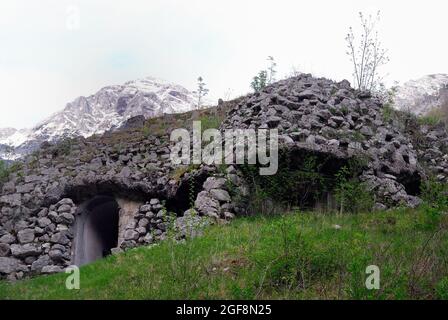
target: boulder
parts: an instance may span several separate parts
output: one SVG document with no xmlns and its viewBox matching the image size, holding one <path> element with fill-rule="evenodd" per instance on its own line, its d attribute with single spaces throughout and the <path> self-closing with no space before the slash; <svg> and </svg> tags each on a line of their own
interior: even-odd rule
<svg viewBox="0 0 448 320">
<path fill-rule="evenodd" d="M 45 228 L 46 227 L 52 223 L 51 220 L 46 217 L 43 217 L 38 219 L 38 224 L 41 228 Z"/>
<path fill-rule="evenodd" d="M 125 178 L 129 178 L 131 176 L 132 172 L 130 168 L 128 167 L 123 167 L 119 174 L 121 177 Z"/>
<path fill-rule="evenodd" d="M 19 243 L 23 244 L 33 242 L 33 241 L 35 237 L 35 233 L 34 229 L 24 229 L 20 231 L 19 231 L 17 235 L 17 237 L 19 241 Z"/>
<path fill-rule="evenodd" d="M 1 237 L 0 238 L 0 243 L 12 244 L 13 243 L 16 241 L 16 238 L 12 235 L 8 233 L 6 234 Z"/>
<path fill-rule="evenodd" d="M 209 191 L 212 189 L 226 189 L 226 186 L 227 182 L 225 178 L 209 177 L 204 183 L 203 188 L 205 191 Z"/>
<path fill-rule="evenodd" d="M 19 261 L 17 259 L 5 257 L 0 257 L 0 274 L 10 274 L 16 271 L 19 265 Z"/>
<path fill-rule="evenodd" d="M 41 254 L 42 250 L 39 245 L 28 243 L 23 245 L 13 244 L 10 246 L 11 254 L 15 257 L 20 258 L 24 258 L 32 256 L 37 256 Z"/>
<path fill-rule="evenodd" d="M 66 245 L 70 243 L 70 239 L 68 236 L 67 232 L 63 231 L 56 233 L 52 236 L 50 241 L 53 243 L 61 244 L 62 245 Z"/>
<path fill-rule="evenodd" d="M 59 214 L 66 213 L 70 213 L 72 208 L 73 207 L 67 204 L 64 204 L 58 207 L 57 211 Z"/>
<path fill-rule="evenodd" d="M 149 244 L 153 243 L 154 239 L 152 235 L 149 233 L 145 235 L 143 239 L 144 242 L 148 244 Z"/>
<path fill-rule="evenodd" d="M 8 256 L 8 255 L 10 252 L 10 245 L 5 243 L 0 243 L 0 257 L 4 257 Z"/>
<path fill-rule="evenodd" d="M 51 274 L 63 272 L 65 270 L 62 267 L 54 265 L 47 265 L 49 266 L 44 266 L 41 271 L 44 274 Z"/>
<path fill-rule="evenodd" d="M 74 205 L 73 200 L 69 198 L 65 198 L 63 199 L 58 202 L 57 202 L 56 206 L 58 207 L 63 205 L 67 205 L 71 207 L 75 206 Z"/>
<path fill-rule="evenodd" d="M 196 201 L 195 199 L 195 207 L 200 214 L 203 215 L 215 218 L 219 218 L 219 204 L 218 200 L 215 199 L 210 196 L 208 192 L 204 191 L 203 191 L 198 194 Z"/>
<path fill-rule="evenodd" d="M 34 189 L 34 184 L 29 183 L 31 184 L 18 185 L 16 188 L 16 192 L 24 194 L 25 193 L 29 193 L 33 191 Z"/>
<path fill-rule="evenodd" d="M 51 265 L 51 260 L 49 256 L 48 255 L 45 255 L 41 256 L 36 260 L 32 263 L 31 267 L 31 271 L 37 273 L 42 271 L 42 268 L 48 265 Z"/>
<path fill-rule="evenodd" d="M 124 239 L 127 240 L 137 240 L 139 237 L 139 233 L 136 231 L 132 229 L 129 229 L 125 231 L 124 235 Z"/>
<path fill-rule="evenodd" d="M 141 227 L 146 227 L 149 223 L 150 222 L 147 218 L 143 218 L 138 222 L 138 226 Z"/>
<path fill-rule="evenodd" d="M 1 196 L 0 199 L 0 205 L 7 205 L 11 207 L 20 207 L 22 203 L 21 200 L 21 194 L 19 193 L 14 193 L 16 194 L 12 194 Z"/>
<path fill-rule="evenodd" d="M 71 225 L 75 220 L 75 218 L 71 213 L 67 212 L 65 212 L 59 216 L 61 222 L 67 224 L 67 225 Z"/>
<path fill-rule="evenodd" d="M 367 137 L 371 137 L 374 136 L 374 132 L 373 131 L 370 127 L 366 126 L 363 126 L 360 131 L 360 133 Z"/>
<path fill-rule="evenodd" d="M 15 193 L 16 191 L 15 184 L 11 181 L 4 183 L 3 187 L 2 188 L 2 193 L 6 195 L 9 194 Z"/>
<path fill-rule="evenodd" d="M 139 211 L 143 213 L 145 213 L 151 211 L 151 206 L 150 204 L 146 204 L 146 205 L 141 206 Z"/>
<path fill-rule="evenodd" d="M 221 202 L 230 202 L 231 200 L 231 198 L 228 192 L 224 190 L 220 189 L 213 189 L 209 191 L 211 192 L 210 193 L 213 198 Z"/>
<path fill-rule="evenodd" d="M 43 203 L 45 206 L 53 204 L 60 200 L 63 195 L 64 194 L 66 189 L 66 185 L 58 183 L 56 186 L 54 186 L 45 193 L 45 197 Z"/>
<path fill-rule="evenodd" d="M 277 116 L 271 116 L 266 120 L 266 124 L 267 124 L 269 128 L 276 128 L 281 122 L 282 120 L 283 119 Z"/>
</svg>

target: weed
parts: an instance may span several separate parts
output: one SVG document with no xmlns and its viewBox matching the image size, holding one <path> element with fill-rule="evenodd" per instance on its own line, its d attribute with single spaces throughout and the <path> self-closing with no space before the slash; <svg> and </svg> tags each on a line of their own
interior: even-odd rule
<svg viewBox="0 0 448 320">
<path fill-rule="evenodd" d="M 350 171 L 345 165 L 336 175 L 337 184 L 335 190 L 335 196 L 339 206 L 339 211 L 341 214 L 345 212 L 357 213 L 362 212 L 368 212 L 372 210 L 374 203 L 374 198 L 366 185 L 360 182 L 357 176 L 353 175 L 354 170 Z"/>
<path fill-rule="evenodd" d="M 428 116 L 423 116 L 418 118 L 418 123 L 421 125 L 435 126 L 439 124 L 442 121 L 440 117 L 436 115 L 426 115 Z"/>
<path fill-rule="evenodd" d="M 82 278 L 82 290 L 74 292 L 65 289 L 66 274 L 60 274 L 19 281 L 13 284 L 0 281 L 0 299 L 234 299 L 448 299 L 448 235 L 446 227 L 441 225 L 434 230 L 421 230 L 416 219 L 421 209 L 401 209 L 373 214 L 341 215 L 325 215 L 314 212 L 288 212 L 269 217 L 259 216 L 235 219 L 230 225 L 213 226 L 206 230 L 204 236 L 180 242 L 176 239 L 165 241 L 156 246 L 136 248 L 122 254 L 111 256 L 81 268 Z M 380 269 L 380 290 L 368 290 L 365 285 L 366 269 L 370 265 L 377 265 Z M 334 224 L 341 225 L 340 229 L 333 229 Z M 383 229 L 387 223 L 387 234 Z"/>
<path fill-rule="evenodd" d="M 393 120 L 395 114 L 395 110 L 393 108 L 391 104 L 385 104 L 382 110 L 382 114 L 384 122 L 389 123 Z"/>
<path fill-rule="evenodd" d="M 7 166 L 6 162 L 0 160 L 0 183 L 1 183 L 5 182 L 8 178 L 10 173 L 9 168 Z"/>
</svg>

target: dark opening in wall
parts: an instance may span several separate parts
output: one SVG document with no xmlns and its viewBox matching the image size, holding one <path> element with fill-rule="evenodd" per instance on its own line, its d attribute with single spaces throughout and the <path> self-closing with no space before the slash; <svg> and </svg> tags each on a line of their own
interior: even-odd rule
<svg viewBox="0 0 448 320">
<path fill-rule="evenodd" d="M 407 194 L 414 196 L 419 196 L 421 192 L 420 188 L 422 179 L 418 173 L 414 172 L 415 173 L 402 173 L 398 176 L 397 177 L 397 181 L 403 185 Z"/>
<path fill-rule="evenodd" d="M 118 237 L 119 213 L 119 208 L 118 204 L 114 198 L 110 196 L 97 196 L 84 202 L 79 208 L 79 212 L 75 226 L 74 250 L 73 255 L 73 264 L 80 266 L 89 263 L 106 256 L 111 253 L 111 249 L 117 247 Z"/>
<path fill-rule="evenodd" d="M 192 174 L 193 178 L 186 178 L 182 180 L 176 193 L 174 197 L 166 200 L 166 207 L 169 212 L 175 212 L 178 216 L 182 216 L 186 210 L 190 209 L 192 205 L 192 201 L 191 196 L 194 200 L 202 189 L 204 183 L 209 175 L 204 171 L 197 171 Z"/>
<path fill-rule="evenodd" d="M 253 198 L 248 201 L 249 205 L 255 204 L 255 208 L 249 208 L 249 212 L 258 213 L 266 211 L 264 207 L 266 203 L 270 203 L 274 207 L 298 207 L 302 209 L 314 209 L 331 210 L 335 208 L 335 202 L 333 194 L 337 181 L 337 175 L 343 167 L 351 168 L 350 160 L 336 157 L 330 154 L 323 153 L 309 150 L 298 149 L 296 150 L 281 152 L 279 158 L 278 170 L 276 174 L 271 176 L 260 176 L 257 166 L 244 165 L 240 167 L 251 189 L 251 197 Z M 357 173 L 350 171 L 354 176 Z M 261 203 L 261 209 L 257 206 Z"/>
</svg>

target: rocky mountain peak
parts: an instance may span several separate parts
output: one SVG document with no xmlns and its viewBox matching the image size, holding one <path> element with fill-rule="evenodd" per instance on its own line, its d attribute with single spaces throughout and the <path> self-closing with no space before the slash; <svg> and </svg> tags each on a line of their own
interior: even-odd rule
<svg viewBox="0 0 448 320">
<path fill-rule="evenodd" d="M 0 145 L 14 149 L 12 154 L 5 154 L 0 148 L 0 158 L 17 158 L 34 150 L 42 143 L 46 141 L 53 142 L 62 138 L 79 136 L 86 137 L 112 130 L 119 127 L 129 119 L 136 116 L 142 116 L 150 118 L 168 113 L 175 113 L 184 112 L 194 109 L 196 102 L 196 95 L 182 86 L 151 77 L 126 82 L 122 85 L 105 86 L 96 93 L 86 97 L 82 95 L 66 105 L 62 111 L 56 113 L 40 123 L 31 130 L 0 129 Z"/>
<path fill-rule="evenodd" d="M 397 87 L 395 99 L 395 106 L 399 109 L 405 111 L 409 111 L 417 115 L 424 115 L 436 108 L 440 107 L 444 99 L 448 98 L 448 74 L 431 74 L 433 75 L 428 75 L 416 80 L 412 80 L 405 83 L 401 86 Z"/>
</svg>

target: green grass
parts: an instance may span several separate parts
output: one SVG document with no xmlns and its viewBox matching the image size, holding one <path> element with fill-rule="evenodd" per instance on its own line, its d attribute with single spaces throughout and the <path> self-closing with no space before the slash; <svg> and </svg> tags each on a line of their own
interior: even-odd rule
<svg viewBox="0 0 448 320">
<path fill-rule="evenodd" d="M 383 116 L 383 120 L 388 123 L 393 119 L 395 112 L 395 111 L 392 105 L 390 104 L 386 104 L 383 108 L 382 112 Z"/>
<path fill-rule="evenodd" d="M 11 284 L 0 282 L 0 299 L 437 299 L 448 298 L 448 224 L 443 214 L 436 219 L 428 216 L 425 210 L 400 210 L 371 214 L 349 215 L 325 215 L 314 213 L 293 213 L 281 216 L 240 218 L 228 225 L 210 227 L 203 236 L 180 244 L 167 241 L 158 246 L 138 248 L 119 255 L 113 256 L 81 268 L 81 289 L 70 291 L 65 288 L 66 274 L 39 277 Z M 364 285 L 366 277 L 365 270 L 368 265 L 377 265 L 381 271 L 381 290 L 367 290 Z"/>
<path fill-rule="evenodd" d="M 430 114 L 432 115 L 423 116 L 418 118 L 418 121 L 420 125 L 424 125 L 433 126 L 437 125 L 442 121 L 440 116 L 436 114 Z"/>
<path fill-rule="evenodd" d="M 6 163 L 4 161 L 0 160 L 0 183 L 1 183 L 7 180 L 8 176 L 9 176 L 9 172 Z"/>
<path fill-rule="evenodd" d="M 205 114 L 198 119 L 201 123 L 201 128 L 202 134 L 205 130 L 212 129 L 219 129 L 219 127 L 224 119 L 225 118 L 221 115 Z"/>
</svg>

